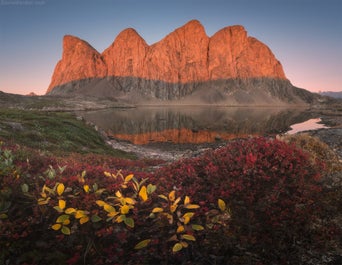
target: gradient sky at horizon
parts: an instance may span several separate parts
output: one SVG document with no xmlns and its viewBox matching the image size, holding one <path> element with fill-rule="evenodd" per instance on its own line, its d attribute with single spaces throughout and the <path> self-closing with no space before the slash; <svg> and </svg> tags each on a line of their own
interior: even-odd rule
<svg viewBox="0 0 342 265">
<path fill-rule="evenodd" d="M 62 54 L 62 40 L 64 35 L 69 34 L 77 36 L 85 40 L 100 52 L 109 47 L 119 33 L 126 28 L 132 27 L 150 44 L 157 42 L 174 30 L 192 19 L 198 19 L 205 28 L 207 35 L 211 36 L 223 27 L 239 24 L 245 27 L 249 35 L 255 37 L 267 45 L 282 64 L 286 75 L 293 85 L 315 92 L 320 91 L 342 91 L 342 0 L 164 0 L 15 0 L 0 0 L 0 90 L 8 93 L 27 94 L 32 91 L 38 94 L 44 94 L 50 82 L 54 68 Z"/>
</svg>

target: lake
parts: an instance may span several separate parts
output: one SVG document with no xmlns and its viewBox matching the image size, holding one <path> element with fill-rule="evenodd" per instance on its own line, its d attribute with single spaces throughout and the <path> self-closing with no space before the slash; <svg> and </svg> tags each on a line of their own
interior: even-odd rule
<svg viewBox="0 0 342 265">
<path fill-rule="evenodd" d="M 144 107 L 100 110 L 79 112 L 77 115 L 81 116 L 87 121 L 92 123 L 107 134 L 110 138 L 127 141 L 137 145 L 143 145 L 153 143 L 165 143 L 165 142 L 178 144 L 193 143 L 191 144 L 208 143 L 252 136 L 260 136 L 273 135 L 289 131 L 291 125 L 302 123 L 309 120 L 319 118 L 302 108 L 268 108 L 256 107 L 252 108 L 246 107 L 224 107 L 182 106 L 168 106 L 166 107 Z M 303 130 L 312 129 L 308 127 Z"/>
</svg>

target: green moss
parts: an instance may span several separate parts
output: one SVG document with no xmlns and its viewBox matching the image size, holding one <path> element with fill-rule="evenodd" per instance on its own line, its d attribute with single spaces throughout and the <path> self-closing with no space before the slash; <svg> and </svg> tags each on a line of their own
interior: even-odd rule
<svg viewBox="0 0 342 265">
<path fill-rule="evenodd" d="M 124 152 L 118 150 L 114 150 L 106 144 L 98 132 L 91 127 L 87 125 L 82 121 L 76 119 L 74 115 L 70 113 L 60 112 L 45 112 L 10 109 L 0 109 L 0 138 L 21 145 L 61 155 L 61 154 L 74 152 L 79 153 L 88 153 L 105 154 L 127 158 L 133 158 L 133 156 Z"/>
</svg>

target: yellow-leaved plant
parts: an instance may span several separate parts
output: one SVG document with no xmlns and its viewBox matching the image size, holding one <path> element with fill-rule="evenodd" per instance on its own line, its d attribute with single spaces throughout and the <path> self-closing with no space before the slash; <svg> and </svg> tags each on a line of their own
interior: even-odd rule
<svg viewBox="0 0 342 265">
<path fill-rule="evenodd" d="M 156 186 L 151 184 L 144 185 L 148 179 L 144 179 L 140 182 L 135 178 L 133 174 L 127 175 L 125 178 L 122 174 L 120 170 L 117 174 L 106 172 L 104 173 L 106 177 L 112 178 L 116 181 L 119 177 L 123 182 L 120 187 L 114 194 L 114 196 L 109 196 L 104 200 L 97 200 L 96 203 L 99 206 L 107 213 L 107 217 L 106 221 L 109 222 L 110 221 L 114 223 L 123 223 L 130 228 L 135 228 L 134 219 L 130 216 L 138 201 L 145 202 L 148 200 L 150 195 L 156 190 Z M 133 193 L 131 192 L 133 188 Z"/>
<path fill-rule="evenodd" d="M 70 188 L 66 188 L 64 184 L 57 182 L 53 188 L 49 188 L 48 186 L 44 185 L 42 189 L 41 196 L 38 200 L 38 204 L 42 206 L 47 205 L 50 201 L 53 196 L 57 199 L 57 205 L 53 207 L 60 215 L 56 218 L 56 222 L 51 227 L 53 230 L 58 231 L 60 230 L 64 235 L 71 235 L 71 230 L 69 226 L 72 220 L 77 220 L 81 226 L 86 223 L 90 220 L 94 223 L 99 221 L 102 219 L 97 215 L 95 214 L 90 217 L 89 211 L 84 210 L 71 207 L 67 207 L 67 196 L 63 196 L 67 193 L 71 192 L 73 190 Z M 94 184 L 92 189 L 86 183 L 83 187 L 83 192 L 88 193 L 93 190 L 96 194 L 100 194 L 104 191 L 98 189 L 96 184 Z M 82 178 L 84 178 L 84 173 L 82 173 Z"/>
<path fill-rule="evenodd" d="M 218 199 L 217 203 L 218 209 L 212 209 L 206 213 L 207 218 L 206 227 L 209 229 L 213 229 L 214 227 L 220 225 L 218 226 L 224 227 L 228 226 L 228 222 L 231 218 L 231 212 L 224 201 L 225 200 L 219 199 Z"/>
<path fill-rule="evenodd" d="M 118 183 L 118 188 L 113 191 L 108 191 L 103 188 L 99 188 L 96 182 L 92 185 L 87 184 L 85 179 L 86 173 L 84 170 L 78 178 L 79 187 L 66 187 L 62 182 L 58 182 L 51 188 L 45 185 L 43 187 L 38 202 L 44 214 L 44 208 L 54 204 L 53 208 L 58 212 L 55 223 L 51 227 L 53 230 L 58 231 L 65 235 L 69 235 L 75 231 L 80 226 L 90 222 L 95 223 L 102 221 L 116 225 L 125 224 L 120 229 L 128 231 L 134 229 L 136 237 L 141 240 L 133 248 L 137 250 L 144 249 L 157 239 L 155 242 L 161 242 L 175 254 L 196 241 L 195 234 L 207 228 L 211 229 L 215 225 L 227 226 L 227 221 L 230 217 L 230 212 L 225 203 L 222 199 L 218 199 L 217 205 L 219 210 L 215 209 L 209 211 L 207 215 L 207 221 L 204 226 L 195 222 L 196 212 L 200 207 L 198 204 L 192 203 L 189 196 L 177 196 L 175 189 L 166 194 L 153 195 L 157 188 L 155 184 L 147 184 L 147 179 L 143 179 L 139 181 L 131 174 L 124 176 L 119 170 L 116 174 L 108 172 L 104 172 L 105 176 Z M 92 209 L 92 214 L 87 210 L 71 207 L 69 205 L 75 205 L 81 194 L 88 197 L 95 198 L 94 203 L 104 211 Z M 150 219 L 153 226 L 152 231 L 139 227 L 135 227 L 134 217 L 145 220 Z M 102 227 L 100 222 L 96 227 Z M 155 231 L 165 231 L 159 234 Z"/>
<path fill-rule="evenodd" d="M 159 206 L 153 208 L 151 212 L 149 217 L 153 219 L 157 222 L 163 221 L 167 223 L 165 224 L 170 227 L 173 235 L 169 238 L 168 238 L 167 242 L 174 242 L 172 245 L 172 252 L 174 253 L 188 247 L 190 242 L 196 241 L 194 234 L 196 231 L 200 231 L 204 229 L 203 225 L 198 224 L 194 224 L 191 222 L 196 212 L 191 211 L 200 208 L 200 206 L 196 204 L 192 204 L 190 201 L 190 197 L 186 196 L 182 199 L 181 197 L 176 197 L 176 191 L 174 190 L 167 195 L 161 195 L 157 196 L 162 200 Z M 140 249 L 148 246 L 152 239 L 145 239 L 137 244 L 134 249 Z"/>
</svg>

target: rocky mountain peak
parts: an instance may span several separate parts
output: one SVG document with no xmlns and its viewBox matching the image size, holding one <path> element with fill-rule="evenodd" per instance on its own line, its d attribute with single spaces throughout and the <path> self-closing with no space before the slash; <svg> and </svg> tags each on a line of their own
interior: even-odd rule
<svg viewBox="0 0 342 265">
<path fill-rule="evenodd" d="M 50 92 L 54 87 L 58 85 L 67 83 L 72 81 L 95 77 L 103 77 L 107 75 L 107 67 L 103 61 L 101 56 L 91 45 L 84 41 L 76 37 L 70 35 L 66 35 L 63 39 L 63 52 L 62 59 L 57 63 L 53 77 L 47 92 Z"/>
<path fill-rule="evenodd" d="M 137 94 L 142 93 L 148 97 L 170 99 L 182 97 L 193 93 L 201 82 L 214 82 L 223 84 L 222 80 L 255 79 L 264 78 L 287 81 L 286 77 L 281 64 L 266 45 L 253 37 L 248 36 L 247 32 L 243 26 L 239 25 L 225 27 L 217 32 L 213 36 L 208 37 L 202 24 L 197 20 L 192 20 L 176 29 L 158 42 L 149 46 L 141 36 L 132 28 L 125 29 L 118 35 L 110 46 L 101 54 L 86 42 L 74 36 L 66 35 L 63 40 L 63 53 L 62 58 L 57 64 L 48 90 L 48 94 L 56 88 L 65 87 L 70 83 L 74 84 L 68 90 L 77 88 L 77 94 L 87 90 L 91 95 L 92 86 L 85 85 L 93 79 L 100 79 L 106 77 L 107 81 L 101 82 L 107 84 L 101 89 L 103 97 L 107 89 L 111 96 L 115 95 L 114 90 L 118 87 L 121 95 L 134 90 Z M 247 86 L 252 86 L 250 82 L 246 82 Z M 267 81 L 268 86 L 273 83 Z M 231 88 L 224 88 L 225 92 Z"/>
<path fill-rule="evenodd" d="M 141 71 L 143 66 L 143 60 L 147 52 L 148 46 L 143 38 L 132 28 L 129 28 L 122 31 L 116 38 L 110 47 L 105 50 L 102 54 L 103 59 L 107 66 L 107 74 L 110 76 L 137 76 L 141 75 Z"/>
<path fill-rule="evenodd" d="M 185 32 L 189 32 L 193 34 L 205 34 L 205 29 L 201 23 L 200 22 L 200 21 L 193 19 L 195 20 L 191 20 L 182 26 L 177 29 L 178 30 L 184 30 Z"/>
<path fill-rule="evenodd" d="M 192 20 L 169 34 L 163 39 L 150 47 L 146 56 L 142 77 L 155 80 L 161 80 L 172 83 L 183 83 L 204 80 L 208 80 L 207 61 L 207 52 L 209 39 L 206 34 L 203 26 L 196 20 Z"/>
</svg>

